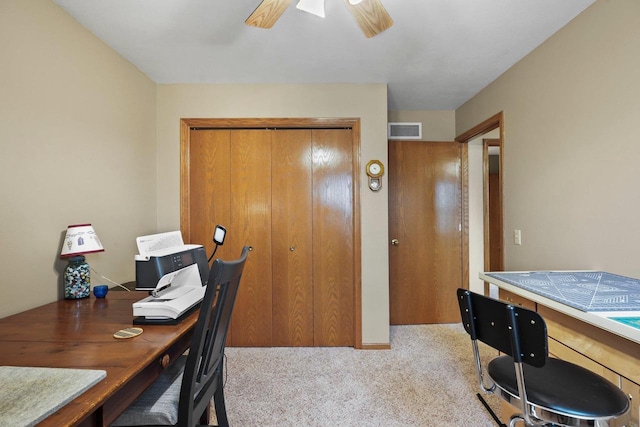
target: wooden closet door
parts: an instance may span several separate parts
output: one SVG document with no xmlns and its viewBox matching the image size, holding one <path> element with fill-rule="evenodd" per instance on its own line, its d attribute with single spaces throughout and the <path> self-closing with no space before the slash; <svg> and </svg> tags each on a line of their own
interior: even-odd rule
<svg viewBox="0 0 640 427">
<path fill-rule="evenodd" d="M 311 153 L 311 131 L 306 129 L 299 130 L 272 130 L 272 243 L 273 265 L 273 346 L 313 346 L 313 277 L 312 266 L 313 262 L 312 241 L 312 176 Z"/>
<path fill-rule="evenodd" d="M 314 342 L 316 346 L 352 346 L 354 339 L 354 283 L 353 200 L 352 155 L 352 131 L 348 129 L 316 129 L 312 131 L 313 157 L 313 249 L 314 257 L 313 268 L 314 290 Z"/>
<path fill-rule="evenodd" d="M 241 129 L 192 129 L 189 135 L 189 211 L 188 242 L 207 244 L 208 254 L 212 252 L 211 236 L 217 223 L 228 227 L 227 239 L 215 256 L 229 259 L 237 257 L 243 245 L 252 246 L 245 269 L 235 306 L 228 339 L 231 346 L 354 346 L 354 204 L 353 173 L 353 138 L 351 129 L 328 130 L 295 129 L 291 130 Z"/>
<path fill-rule="evenodd" d="M 236 258 L 244 244 L 251 248 L 247 261 L 233 311 L 230 334 L 230 344 L 248 346 L 269 346 L 272 342 L 272 301 L 271 202 L 271 151 L 270 130 L 231 130 L 230 169 L 231 192 L 230 201 L 230 215 L 229 233 L 237 236 L 229 248 Z"/>
<path fill-rule="evenodd" d="M 212 252 L 214 247 L 212 240 L 215 224 L 228 225 L 230 220 L 230 130 L 191 130 L 190 135 L 189 172 L 189 193 L 194 196 L 190 198 L 189 215 L 190 233 L 184 237 L 188 243 L 204 245 L 209 256 Z M 233 233 L 228 234 L 226 244 L 219 248 L 215 255 L 224 258 L 229 258 L 240 255 L 227 250 L 234 238 Z"/>
</svg>

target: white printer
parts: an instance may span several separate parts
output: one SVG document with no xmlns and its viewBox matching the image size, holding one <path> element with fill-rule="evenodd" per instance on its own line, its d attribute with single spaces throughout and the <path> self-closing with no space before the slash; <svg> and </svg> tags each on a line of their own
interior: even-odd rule
<svg viewBox="0 0 640 427">
<path fill-rule="evenodd" d="M 136 290 L 154 291 L 158 283 L 163 276 L 194 264 L 198 265 L 202 285 L 206 285 L 209 273 L 209 268 L 205 249 L 202 245 L 184 244 L 180 231 L 175 231 L 146 236 L 136 237 L 139 254 L 135 256 L 136 270 Z"/>
<path fill-rule="evenodd" d="M 184 245 L 180 231 L 171 232 L 139 237 L 136 239 L 139 253 L 135 258 L 136 268 L 136 290 L 143 290 L 151 292 L 149 296 L 133 304 L 134 323 L 171 323 L 189 311 L 200 303 L 204 295 L 209 274 L 209 268 L 205 250 L 202 245 Z"/>
</svg>

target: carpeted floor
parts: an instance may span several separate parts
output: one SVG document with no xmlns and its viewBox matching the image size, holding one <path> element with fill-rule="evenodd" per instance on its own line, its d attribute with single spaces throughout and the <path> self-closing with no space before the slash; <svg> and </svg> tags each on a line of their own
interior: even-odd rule
<svg viewBox="0 0 640 427">
<path fill-rule="evenodd" d="M 265 426 L 435 426 L 491 427 L 497 425 L 476 396 L 478 388 L 470 341 L 460 324 L 442 325 L 391 326 L 391 350 L 355 350 L 351 348 L 227 348 L 227 376 L 225 390 L 227 409 L 230 425 L 238 427 Z M 494 396 L 484 396 L 494 410 L 499 414 L 499 403 Z"/>
</svg>

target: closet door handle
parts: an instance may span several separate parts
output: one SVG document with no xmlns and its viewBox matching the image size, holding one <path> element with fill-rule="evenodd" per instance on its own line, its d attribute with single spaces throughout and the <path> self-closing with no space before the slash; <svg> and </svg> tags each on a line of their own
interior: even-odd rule
<svg viewBox="0 0 640 427">
<path fill-rule="evenodd" d="M 393 239 L 392 238 L 391 243 L 393 246 L 397 246 L 399 245 L 399 241 L 397 239 Z"/>
<path fill-rule="evenodd" d="M 289 250 L 292 252 L 295 251 L 296 247 L 295 249 L 295 246 L 290 246 Z"/>
<path fill-rule="evenodd" d="M 248 249 L 249 251 L 253 251 L 253 246 L 249 246 Z"/>
</svg>

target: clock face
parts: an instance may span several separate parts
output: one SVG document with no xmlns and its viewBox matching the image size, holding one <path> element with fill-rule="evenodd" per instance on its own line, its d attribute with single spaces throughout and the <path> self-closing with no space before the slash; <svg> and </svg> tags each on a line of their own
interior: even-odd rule
<svg viewBox="0 0 640 427">
<path fill-rule="evenodd" d="M 384 172 L 384 167 L 380 161 L 376 160 L 372 160 L 367 163 L 366 167 L 366 171 L 367 175 L 373 178 L 378 178 L 382 176 Z"/>
</svg>

